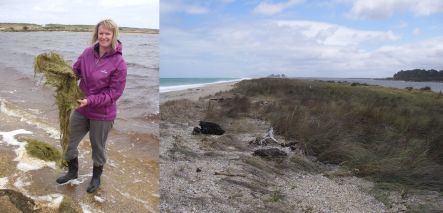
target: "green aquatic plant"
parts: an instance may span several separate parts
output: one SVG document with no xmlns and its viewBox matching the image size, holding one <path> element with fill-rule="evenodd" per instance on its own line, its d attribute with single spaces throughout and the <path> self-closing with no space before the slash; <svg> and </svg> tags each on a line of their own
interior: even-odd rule
<svg viewBox="0 0 443 213">
<path fill-rule="evenodd" d="M 69 120 L 71 111 L 79 106 L 78 100 L 83 98 L 84 96 L 77 84 L 77 78 L 70 65 L 66 63 L 61 55 L 52 52 L 50 53 L 44 53 L 37 56 L 34 62 L 34 68 L 35 74 L 42 74 L 46 79 L 45 83 L 55 88 L 55 93 L 56 102 L 59 112 L 60 137 L 62 149 L 64 154 L 67 148 L 69 141 Z"/>
<path fill-rule="evenodd" d="M 53 161 L 57 163 L 60 163 L 62 158 L 61 155 L 60 151 L 56 148 L 48 143 L 34 139 L 24 138 L 23 140 L 27 142 L 25 148 L 28 154 L 39 159 L 46 161 Z"/>
</svg>

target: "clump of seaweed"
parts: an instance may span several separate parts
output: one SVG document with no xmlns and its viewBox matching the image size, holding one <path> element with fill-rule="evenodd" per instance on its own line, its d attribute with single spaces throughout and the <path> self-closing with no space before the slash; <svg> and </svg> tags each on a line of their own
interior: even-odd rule
<svg viewBox="0 0 443 213">
<path fill-rule="evenodd" d="M 63 154 L 65 153 L 69 140 L 69 120 L 71 111 L 79 106 L 78 99 L 83 99 L 84 96 L 77 84 L 77 78 L 70 65 L 66 63 L 61 55 L 53 52 L 49 53 L 44 53 L 37 56 L 34 62 L 34 68 L 35 74 L 43 74 L 46 79 L 45 83 L 54 87 L 56 92 L 55 97 L 59 112 L 60 137 Z"/>
<path fill-rule="evenodd" d="M 53 146 L 47 143 L 38 140 L 26 138 L 22 140 L 27 141 L 25 148 L 28 154 L 39 159 L 46 161 L 53 161 L 57 163 L 60 163 L 62 158 L 60 152 Z"/>
</svg>

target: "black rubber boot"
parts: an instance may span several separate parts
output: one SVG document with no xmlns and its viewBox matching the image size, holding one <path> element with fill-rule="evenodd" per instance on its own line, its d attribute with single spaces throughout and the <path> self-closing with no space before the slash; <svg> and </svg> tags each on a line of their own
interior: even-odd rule
<svg viewBox="0 0 443 213">
<path fill-rule="evenodd" d="M 68 161 L 68 173 L 63 176 L 59 177 L 56 181 L 57 183 L 62 184 L 68 182 L 69 180 L 76 179 L 78 176 L 78 158 L 74 158 L 74 159 Z"/>
<path fill-rule="evenodd" d="M 88 193 L 92 193 L 96 191 L 99 188 L 100 184 L 100 177 L 102 173 L 103 169 L 103 166 L 93 166 L 93 175 L 90 183 L 87 189 L 87 190 Z"/>
</svg>

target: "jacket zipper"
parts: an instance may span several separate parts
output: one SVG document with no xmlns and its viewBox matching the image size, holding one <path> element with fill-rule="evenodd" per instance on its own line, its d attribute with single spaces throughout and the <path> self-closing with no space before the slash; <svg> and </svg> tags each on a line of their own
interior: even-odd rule
<svg viewBox="0 0 443 213">
<path fill-rule="evenodd" d="M 99 54 L 99 57 L 97 61 L 96 60 L 96 64 L 97 66 L 99 62 L 101 58 L 102 58 L 108 54 L 106 53 L 104 53 L 101 57 Z"/>
</svg>

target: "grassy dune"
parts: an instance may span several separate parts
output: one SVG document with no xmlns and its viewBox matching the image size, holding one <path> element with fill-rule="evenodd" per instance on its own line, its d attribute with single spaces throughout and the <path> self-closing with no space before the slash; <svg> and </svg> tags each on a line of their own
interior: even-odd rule
<svg viewBox="0 0 443 213">
<path fill-rule="evenodd" d="M 283 79 L 258 79 L 239 82 L 234 89 L 230 92 L 233 98 L 224 100 L 221 108 L 217 110 L 207 107 L 213 117 L 218 113 L 225 116 L 235 117 L 248 116 L 257 117 L 270 121 L 278 134 L 282 135 L 288 139 L 297 141 L 306 153 L 316 156 L 322 162 L 342 165 L 348 168 L 356 175 L 362 177 L 368 177 L 380 183 L 392 183 L 424 189 L 443 191 L 443 99 L 442 94 L 424 91 L 386 88 L 375 86 L 368 86 L 355 84 Z"/>
</svg>

